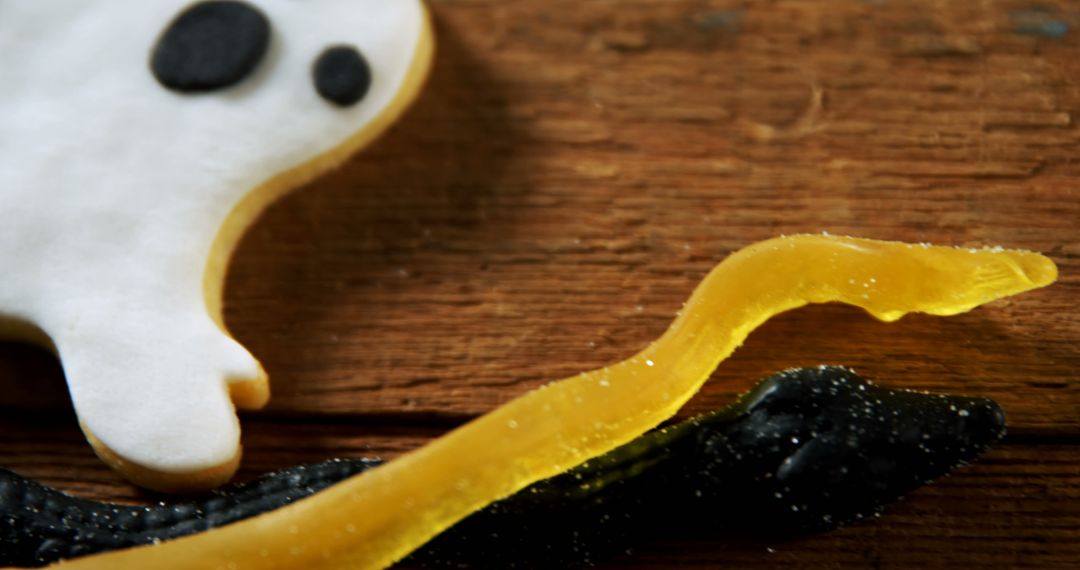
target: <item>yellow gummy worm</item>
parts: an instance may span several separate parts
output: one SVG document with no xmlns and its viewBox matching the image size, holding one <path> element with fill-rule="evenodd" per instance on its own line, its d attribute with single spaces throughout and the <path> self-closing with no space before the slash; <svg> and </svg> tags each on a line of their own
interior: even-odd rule
<svg viewBox="0 0 1080 570">
<path fill-rule="evenodd" d="M 413 452 L 289 506 L 212 531 L 159 544 L 76 559 L 58 566 L 75 569 L 364 569 L 381 568 L 393 563 L 463 517 L 540 479 L 547 478 L 631 440 L 674 414 L 699 388 L 712 372 L 754 329 L 773 315 L 811 303 L 841 302 L 859 306 L 883 321 L 893 321 L 910 312 L 949 315 L 965 312 L 981 304 L 1053 283 L 1058 270 L 1051 260 L 1037 253 L 997 249 L 972 250 L 820 235 L 800 235 L 759 242 L 734 253 L 709 273 L 664 335 L 632 358 L 607 367 L 555 382 L 524 395 Z"/>
</svg>

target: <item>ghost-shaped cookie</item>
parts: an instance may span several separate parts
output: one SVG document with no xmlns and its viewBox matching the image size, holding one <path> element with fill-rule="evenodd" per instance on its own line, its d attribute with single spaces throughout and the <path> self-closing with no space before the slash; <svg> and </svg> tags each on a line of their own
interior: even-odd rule
<svg viewBox="0 0 1080 570">
<path fill-rule="evenodd" d="M 272 0 L 192 2 L 181 0 L 0 0 L 0 216 L 0 334 L 44 343 L 59 354 L 79 422 L 98 455 L 136 483 L 160 490 L 189 490 L 210 487 L 230 478 L 239 460 L 239 428 L 234 408 L 260 408 L 269 397 L 266 378 L 258 362 L 228 334 L 221 317 L 221 289 L 228 259 L 242 232 L 274 198 L 337 165 L 384 130 L 418 93 L 429 66 L 433 45 L 427 13 L 419 0 Z"/>
</svg>

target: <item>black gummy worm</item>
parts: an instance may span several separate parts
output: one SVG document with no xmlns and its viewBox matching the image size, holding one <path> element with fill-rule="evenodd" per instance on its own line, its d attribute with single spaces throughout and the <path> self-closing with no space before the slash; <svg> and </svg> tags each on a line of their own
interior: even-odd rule
<svg viewBox="0 0 1080 570">
<path fill-rule="evenodd" d="M 622 551 L 645 537 L 722 532 L 771 537 L 826 530 L 881 513 L 885 505 L 976 457 L 1004 435 L 1004 414 L 993 400 L 917 393 L 876 387 L 844 367 L 823 367 L 786 370 L 765 380 L 728 407 L 649 434 L 563 474 L 535 484 L 468 517 L 412 555 L 407 561 L 431 567 L 544 568 L 579 566 Z M 69 557 L 171 539 L 243 519 L 305 497 L 351 475 L 382 463 L 379 459 L 335 460 L 282 470 L 220 492 L 201 502 L 145 507 L 117 506 L 75 498 L 0 469 L 0 565 L 38 566 Z"/>
<path fill-rule="evenodd" d="M 379 459 L 333 460 L 293 467 L 264 475 L 248 483 L 235 485 L 212 493 L 205 499 L 190 502 L 147 506 L 118 505 L 77 498 L 0 468 L 0 566 L 42 566 L 62 559 L 168 540 L 218 527 L 281 507 L 325 488 L 350 476 L 382 463 Z"/>
</svg>

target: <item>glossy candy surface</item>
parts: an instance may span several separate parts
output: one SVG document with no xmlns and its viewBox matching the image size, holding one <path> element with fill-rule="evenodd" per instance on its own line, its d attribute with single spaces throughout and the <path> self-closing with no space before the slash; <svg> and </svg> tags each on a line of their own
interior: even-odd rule
<svg viewBox="0 0 1080 570">
<path fill-rule="evenodd" d="M 428 566 L 456 568 L 564 568 L 598 561 L 651 539 L 692 535 L 720 539 L 777 539 L 793 534 L 823 531 L 880 513 L 885 506 L 983 452 L 1004 434 L 1004 415 L 993 400 L 917 393 L 874 386 L 844 367 L 792 369 L 765 379 L 731 406 L 648 435 L 566 473 L 534 485 L 467 518 L 414 553 L 411 559 Z"/>
<path fill-rule="evenodd" d="M 535 484 L 468 517 L 413 554 L 411 561 L 430 566 L 512 568 L 555 568 L 585 564 L 657 536 L 671 536 L 683 531 L 725 530 L 771 537 L 784 533 L 825 530 L 878 512 L 887 504 L 982 452 L 1004 433 L 1004 415 L 992 400 L 925 394 L 875 387 L 844 367 L 787 370 L 764 380 L 729 407 L 644 436 L 559 476 Z M 382 462 L 380 460 L 335 460 L 282 470 L 198 502 L 147 507 L 118 506 L 76 499 L 0 469 L 0 564 L 34 566 L 77 555 L 170 539 L 222 525 L 279 507 Z"/>
<path fill-rule="evenodd" d="M 674 414 L 698 389 L 722 360 L 732 353 L 753 329 L 775 314 L 811 303 L 841 302 L 859 306 L 881 320 L 892 321 L 911 311 L 945 316 L 965 312 L 981 304 L 1046 285 L 1056 280 L 1057 269 L 1049 259 L 1033 252 L 992 249 L 963 249 L 820 235 L 798 235 L 758 242 L 732 254 L 709 273 L 665 334 L 635 356 L 614 365 L 559 381 L 532 391 L 398 459 L 282 509 L 209 532 L 155 545 L 78 559 L 64 566 L 72 568 L 214 568 L 235 565 L 247 568 L 382 568 L 401 558 L 465 516 L 536 481 L 547 478 L 626 443 Z"/>
</svg>

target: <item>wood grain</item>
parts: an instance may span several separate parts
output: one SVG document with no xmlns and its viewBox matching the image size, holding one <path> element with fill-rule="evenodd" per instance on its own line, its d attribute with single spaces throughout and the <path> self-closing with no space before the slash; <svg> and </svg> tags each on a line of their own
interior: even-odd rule
<svg viewBox="0 0 1080 570">
<path fill-rule="evenodd" d="M 274 397 L 268 410 L 245 416 L 245 475 L 321 456 L 401 452 L 534 386 L 627 357 L 660 334 L 701 277 L 728 253 L 751 242 L 780 234 L 819 232 L 963 245 L 1000 245 L 1044 251 L 1060 265 L 1061 281 L 1047 288 L 949 319 L 915 316 L 885 326 L 846 306 L 820 306 L 781 315 L 758 330 L 685 409 L 683 415 L 721 406 L 761 376 L 789 366 L 842 362 L 887 385 L 994 397 L 1009 414 L 1010 440 L 978 464 L 921 491 L 883 519 L 827 535 L 781 544 L 727 544 L 720 538 L 676 540 L 646 546 L 610 567 L 658 568 L 761 567 L 1080 567 L 1080 513 L 1080 190 L 1075 117 L 1080 105 L 1080 9 L 1069 3 L 814 0 L 801 2 L 662 0 L 445 0 L 433 2 L 440 50 L 431 82 L 415 108 L 383 140 L 340 170 L 275 204 L 245 238 L 230 270 L 226 301 L 228 325 L 270 370 Z M 73 426 L 57 362 L 34 348 L 0 345 L 1 463 L 91 497 L 131 500 L 142 498 L 97 464 Z"/>
</svg>

